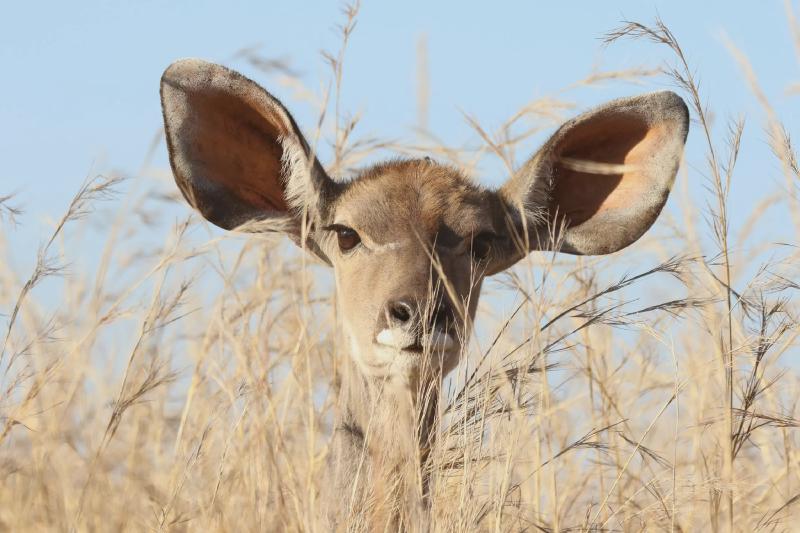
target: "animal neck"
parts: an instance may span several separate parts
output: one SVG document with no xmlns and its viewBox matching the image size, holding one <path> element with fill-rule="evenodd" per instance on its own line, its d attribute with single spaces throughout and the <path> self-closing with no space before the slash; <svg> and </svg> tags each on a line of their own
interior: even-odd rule
<svg viewBox="0 0 800 533">
<path fill-rule="evenodd" d="M 364 376 L 349 359 L 344 364 L 338 402 L 338 412 L 329 465 L 334 480 L 333 484 L 348 503 L 346 514 L 367 513 L 369 522 L 376 524 L 407 525 L 425 520 L 429 479 L 427 460 L 435 439 L 439 388 L 439 380 L 424 384 L 415 383 L 408 387 L 397 387 L 386 380 Z"/>
<path fill-rule="evenodd" d="M 342 384 L 339 395 L 339 409 L 338 426 L 350 428 L 361 435 L 373 459 L 380 457 L 391 462 L 408 462 L 419 466 L 432 446 L 436 431 L 436 417 L 438 404 L 439 380 L 433 380 L 423 383 L 416 382 L 401 386 L 380 378 L 365 376 L 349 361 L 348 368 L 342 377 Z"/>
</svg>

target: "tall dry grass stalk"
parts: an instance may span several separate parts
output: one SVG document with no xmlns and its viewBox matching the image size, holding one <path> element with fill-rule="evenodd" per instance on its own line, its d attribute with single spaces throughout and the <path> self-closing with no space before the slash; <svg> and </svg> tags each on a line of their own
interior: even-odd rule
<svg viewBox="0 0 800 533">
<path fill-rule="evenodd" d="M 431 528 L 435 531 L 761 531 L 784 531 L 799 523 L 798 375 L 787 362 L 798 354 L 797 243 L 764 245 L 747 239 L 752 227 L 772 210 L 796 206 L 800 174 L 792 142 L 740 51 L 734 53 L 765 112 L 767 132 L 790 194 L 770 194 L 749 213 L 730 213 L 728 205 L 745 122 L 734 119 L 727 128 L 715 127 L 693 73 L 690 54 L 660 20 L 651 26 L 631 22 L 608 34 L 607 43 L 641 37 L 672 50 L 674 62 L 662 70 L 691 103 L 695 125 L 689 142 L 705 144 L 706 168 L 685 164 L 672 204 L 674 208 L 631 253 L 605 259 L 536 254 L 488 285 L 478 316 L 478 331 L 438 403 L 442 431 L 424 465 L 431 474 Z M 277 238 L 268 235 L 220 236 L 192 217 L 167 230 L 159 214 L 178 197 L 166 171 L 145 166 L 135 181 L 148 186 L 137 190 L 115 178 L 92 178 L 81 188 L 39 250 L 32 273 L 18 273 L 9 266 L 17 253 L 0 240 L 0 305 L 5 317 L 0 371 L 0 530 L 19 531 L 212 531 L 314 531 L 317 495 L 331 429 L 333 396 L 346 354 L 338 336 L 330 273 Z M 331 142 L 331 174 L 346 175 L 378 152 L 437 157 L 472 173 L 483 156 L 499 157 L 511 172 L 519 160 L 518 147 L 572 110 L 558 95 L 529 103 L 492 133 L 472 117 L 466 118 L 481 144 L 476 150 L 444 147 L 428 129 L 426 44 L 420 40 L 418 140 L 409 144 L 356 137 L 358 118 L 343 115 L 341 97 L 346 43 L 355 26 L 358 4 L 345 9 L 341 51 L 324 55 L 332 70 L 330 86 L 317 100 L 286 64 L 246 49 L 238 55 L 320 110 L 312 144 Z M 5 233 L 27 220 L 11 196 L 0 196 L 0 222 Z M 576 85 L 654 76 L 657 70 L 593 73 Z M 708 205 L 692 205 L 680 191 L 689 180 L 708 179 Z M 105 241 L 96 264 L 81 260 L 85 234 L 100 235 Z M 730 232 L 732 215 L 747 221 L 740 236 Z M 114 201 L 114 216 L 92 209 Z M 153 245 L 155 235 L 169 235 L 162 246 Z M 124 201 L 112 193 L 128 186 Z"/>
</svg>

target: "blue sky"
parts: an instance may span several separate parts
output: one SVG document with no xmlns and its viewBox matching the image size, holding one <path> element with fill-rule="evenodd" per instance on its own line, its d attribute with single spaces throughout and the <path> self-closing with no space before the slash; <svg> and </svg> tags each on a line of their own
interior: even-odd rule
<svg viewBox="0 0 800 533">
<path fill-rule="evenodd" d="M 445 143 L 454 146 L 478 141 L 463 119 L 462 111 L 473 115 L 491 130 L 533 98 L 554 94 L 588 74 L 595 65 L 608 70 L 656 65 L 670 54 L 646 42 L 624 42 L 605 49 L 598 38 L 627 19 L 650 23 L 658 13 L 680 40 L 718 119 L 717 131 L 727 117 L 743 114 L 749 118 L 742 159 L 731 200 L 734 210 L 751 208 L 757 196 L 781 180 L 779 165 L 769 155 L 761 110 L 749 91 L 724 41 L 728 38 L 750 57 L 765 91 L 797 138 L 800 134 L 797 124 L 800 96 L 787 94 L 787 87 L 799 79 L 800 62 L 792 45 L 783 1 L 746 1 L 494 2 L 365 1 L 346 57 L 342 109 L 363 114 L 357 134 L 412 140 L 416 116 L 416 44 L 422 34 L 427 38 L 431 79 L 430 127 Z M 340 2 L 261 2 L 155 1 L 121 2 L 85 0 L 78 2 L 13 2 L 5 6 L 0 24 L 0 63 L 3 71 L 0 104 L 0 196 L 15 191 L 26 214 L 10 239 L 22 247 L 42 239 L 46 219 L 57 217 L 87 175 L 115 170 L 136 174 L 161 123 L 157 84 L 164 68 L 178 57 L 195 56 L 229 64 L 253 75 L 279 97 L 289 96 L 287 88 L 273 85 L 233 57 L 240 48 L 259 44 L 262 55 L 288 59 L 311 88 L 321 88 L 330 77 L 319 50 L 336 50 L 340 39 L 333 27 L 342 20 Z M 642 88 L 619 82 L 564 94 L 582 109 L 617 96 L 668 87 L 663 77 Z M 692 168 L 703 170 L 702 140 L 696 128 L 690 135 L 686 158 Z M 309 129 L 316 117 L 311 106 L 289 104 L 299 123 Z M 488 161 L 482 181 L 496 186 L 504 177 L 501 166 Z M 153 165 L 167 167 L 163 143 L 159 148 Z M 700 172 L 690 172 L 698 195 L 702 193 Z M 769 226 L 779 228 L 781 220 L 770 220 Z"/>
</svg>

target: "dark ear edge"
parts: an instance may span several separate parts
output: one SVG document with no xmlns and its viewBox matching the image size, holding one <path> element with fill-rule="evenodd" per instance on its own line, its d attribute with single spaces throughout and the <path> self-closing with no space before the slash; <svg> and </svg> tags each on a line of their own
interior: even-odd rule
<svg viewBox="0 0 800 533">
<path fill-rule="evenodd" d="M 517 235 L 528 234 L 527 250 L 554 250 L 579 255 L 592 255 L 613 253 L 635 242 L 654 222 L 665 204 L 679 166 L 689 126 L 688 110 L 683 100 L 673 92 L 664 91 L 615 100 L 566 122 L 520 170 L 498 192 L 506 205 L 508 224 Z M 525 254 L 519 250 L 515 258 L 508 261 L 509 266 Z"/>
<path fill-rule="evenodd" d="M 313 155 L 292 116 L 280 102 L 255 82 L 228 68 L 196 59 L 182 59 L 170 65 L 162 76 L 160 93 L 170 162 L 177 185 L 188 202 L 212 223 L 224 229 L 234 229 L 250 225 L 254 228 L 292 233 L 299 231 L 301 213 L 313 219 L 323 214 L 327 198 L 335 194 L 336 186 Z"/>
</svg>

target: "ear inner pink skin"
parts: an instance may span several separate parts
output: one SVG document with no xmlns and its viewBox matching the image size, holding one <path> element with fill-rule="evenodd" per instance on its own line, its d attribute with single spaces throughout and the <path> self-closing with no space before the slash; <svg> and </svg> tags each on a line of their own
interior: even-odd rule
<svg viewBox="0 0 800 533">
<path fill-rule="evenodd" d="M 496 192 L 477 185 L 457 169 L 429 159 L 396 160 L 371 166 L 348 181 L 333 181 L 312 154 L 297 125 L 282 104 L 254 82 L 223 67 L 192 59 L 175 63 L 163 74 L 161 92 L 167 141 L 174 178 L 187 200 L 212 223 L 229 230 L 249 222 L 282 221 L 266 228 L 283 231 L 334 268 L 341 334 L 352 352 L 341 360 L 336 421 L 327 465 L 326 530 L 334 530 L 352 506 L 342 506 L 342 495 L 358 496 L 357 508 L 389 516 L 388 529 L 397 531 L 407 514 L 425 511 L 428 476 L 424 462 L 436 436 L 437 401 L 443 378 L 457 363 L 472 327 L 484 276 L 507 269 L 532 249 L 552 249 L 577 254 L 609 254 L 633 243 L 652 225 L 664 205 L 679 165 L 688 127 L 688 111 L 677 94 L 663 92 L 616 100 L 565 123 L 523 167 Z"/>
<path fill-rule="evenodd" d="M 274 116 L 227 94 L 221 93 L 208 96 L 202 95 L 190 95 L 188 104 L 197 110 L 196 134 L 192 142 L 197 143 L 197 151 L 202 155 L 207 178 L 226 188 L 250 206 L 267 211 L 286 212 L 288 207 L 283 195 L 283 186 L 278 181 L 281 175 L 282 149 L 278 139 L 286 133 Z"/>
</svg>

